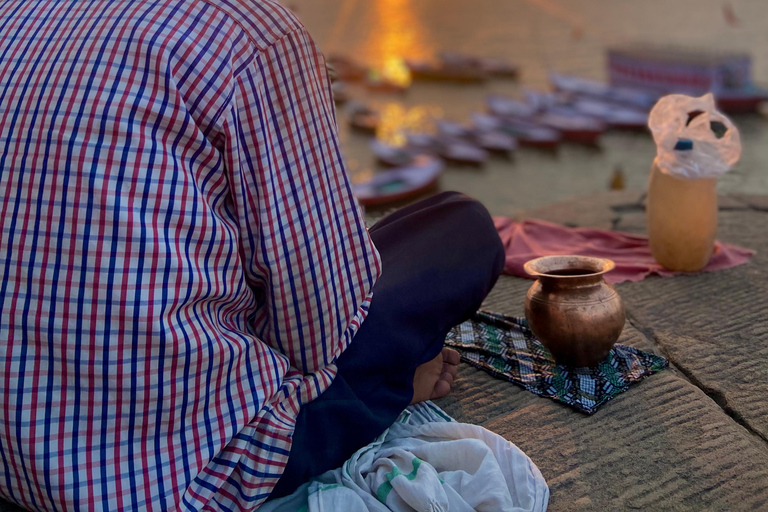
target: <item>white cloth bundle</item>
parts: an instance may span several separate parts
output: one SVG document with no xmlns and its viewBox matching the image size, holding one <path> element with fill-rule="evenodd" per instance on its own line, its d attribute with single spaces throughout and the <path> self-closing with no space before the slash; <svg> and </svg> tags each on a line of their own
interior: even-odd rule
<svg viewBox="0 0 768 512">
<path fill-rule="evenodd" d="M 355 453 L 341 468 L 327 472 L 311 482 L 302 486 L 290 496 L 264 504 L 260 510 L 268 512 L 334 512 L 338 511 L 361 512 L 413 511 L 424 512 L 542 512 L 546 510 L 549 498 L 549 490 L 539 470 L 527 456 L 512 443 L 481 427 L 455 422 L 434 404 L 427 402 L 407 409 L 393 426 L 374 442 Z"/>
</svg>

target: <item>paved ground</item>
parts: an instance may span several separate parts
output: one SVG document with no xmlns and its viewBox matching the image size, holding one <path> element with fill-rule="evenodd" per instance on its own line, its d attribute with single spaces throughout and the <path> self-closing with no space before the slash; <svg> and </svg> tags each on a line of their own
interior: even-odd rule
<svg viewBox="0 0 768 512">
<path fill-rule="evenodd" d="M 628 322 L 620 342 L 665 355 L 672 363 L 671 369 L 653 376 L 611 401 L 590 417 L 462 364 L 455 391 L 438 404 L 458 420 L 482 425 L 520 446 L 540 468 L 551 489 L 551 512 L 644 510 L 663 511 L 768 511 L 768 196 L 742 196 L 721 197 L 720 239 L 759 251 L 748 264 L 726 271 L 673 278 L 650 278 L 642 282 L 617 285 L 627 307 Z M 645 226 L 641 192 L 624 191 L 577 198 L 522 214 L 571 225 L 597 227 L 643 233 Z M 522 316 L 525 292 L 532 281 L 503 275 L 484 305 L 485 309 Z M 17 511 L 0 503 L 0 512 Z"/>
<path fill-rule="evenodd" d="M 540 468 L 551 488 L 550 511 L 601 510 L 768 510 L 768 197 L 760 196 L 722 197 L 719 239 L 758 250 L 758 254 L 746 265 L 725 271 L 672 278 L 651 278 L 641 282 L 617 285 L 627 307 L 628 323 L 620 342 L 667 356 L 673 368 L 648 378 L 589 417 L 464 365 L 454 393 L 438 403 L 458 420 L 480 424 L 500 434 L 521 447 Z M 528 215 L 568 224 L 645 232 L 641 193 L 623 192 L 598 194 L 542 208 Z M 522 316 L 524 296 L 532 281 L 504 276 L 484 304 L 486 309 Z"/>
</svg>

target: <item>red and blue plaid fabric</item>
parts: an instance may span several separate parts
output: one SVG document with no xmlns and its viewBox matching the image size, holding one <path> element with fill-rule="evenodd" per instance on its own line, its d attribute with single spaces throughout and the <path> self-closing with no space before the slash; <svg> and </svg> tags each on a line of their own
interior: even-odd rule
<svg viewBox="0 0 768 512">
<path fill-rule="evenodd" d="M 668 361 L 663 357 L 628 346 L 616 344 L 602 362 L 593 367 L 574 368 L 557 364 L 552 355 L 532 333 L 526 319 L 479 311 L 470 319 L 452 329 L 447 335 L 446 344 L 461 352 L 462 360 L 498 378 L 505 379 L 538 395 L 547 397 L 570 406 L 586 414 L 593 414 L 603 405 L 628 389 L 632 385 L 668 367 Z"/>
<path fill-rule="evenodd" d="M 0 495 L 31 510 L 252 510 L 265 500 L 285 467 L 298 408 L 324 391 L 335 376 L 335 359 L 347 347 L 364 317 L 381 265 L 349 187 L 339 147 L 332 98 L 322 56 L 302 25 L 287 10 L 265 0 L 0 0 L 0 273 Z"/>
</svg>

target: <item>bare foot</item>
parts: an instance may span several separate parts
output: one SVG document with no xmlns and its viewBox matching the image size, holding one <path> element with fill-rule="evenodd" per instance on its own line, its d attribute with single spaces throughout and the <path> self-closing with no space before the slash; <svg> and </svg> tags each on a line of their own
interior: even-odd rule
<svg viewBox="0 0 768 512">
<path fill-rule="evenodd" d="M 419 366 L 416 370 L 414 377 L 414 393 L 411 405 L 425 401 L 441 398 L 447 395 L 450 391 L 455 378 L 460 360 L 460 356 L 458 352 L 449 348 L 443 348 L 440 354 L 432 360 Z"/>
</svg>

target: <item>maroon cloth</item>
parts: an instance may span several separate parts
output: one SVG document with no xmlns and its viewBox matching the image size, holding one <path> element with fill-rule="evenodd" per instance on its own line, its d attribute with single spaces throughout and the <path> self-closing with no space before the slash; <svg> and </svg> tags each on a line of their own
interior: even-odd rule
<svg viewBox="0 0 768 512">
<path fill-rule="evenodd" d="M 586 228 L 571 228 L 539 220 L 528 220 L 517 222 L 505 217 L 494 217 L 494 223 L 505 247 L 506 257 L 504 273 L 521 277 L 532 278 L 524 270 L 523 266 L 529 260 L 548 255 L 567 255 L 571 254 L 612 259 L 616 264 L 616 268 L 605 276 L 607 282 L 614 283 L 629 281 L 639 281 L 652 274 L 668 277 L 683 273 L 667 270 L 657 263 L 652 256 L 647 237 L 627 233 Z M 709 263 L 702 271 L 712 271 L 733 267 L 746 263 L 755 253 L 751 250 L 716 241 L 714 253 Z"/>
</svg>

